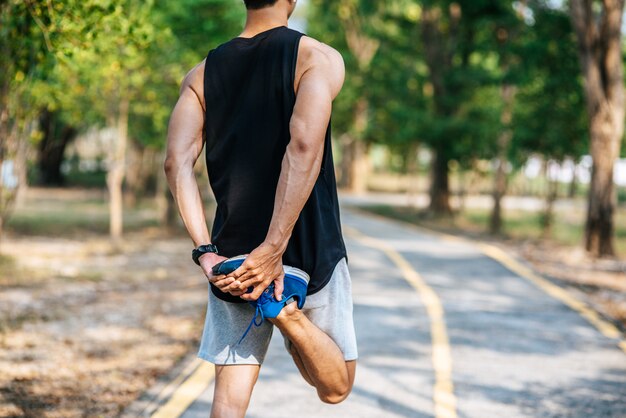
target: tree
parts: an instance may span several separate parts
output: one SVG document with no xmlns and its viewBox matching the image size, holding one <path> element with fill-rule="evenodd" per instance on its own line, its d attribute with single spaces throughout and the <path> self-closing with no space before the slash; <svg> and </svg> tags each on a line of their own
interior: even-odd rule
<svg viewBox="0 0 626 418">
<path fill-rule="evenodd" d="M 590 152 L 593 162 L 591 181 L 588 198 L 588 205 L 585 229 L 585 248 L 595 256 L 614 256 L 614 217 L 616 202 L 616 194 L 613 179 L 614 162 L 619 155 L 621 141 L 624 133 L 624 83 L 621 35 L 624 0 L 603 0 L 599 2 L 591 0 L 570 0 L 570 16 L 578 41 L 578 53 L 584 79 L 584 89 L 589 120 Z"/>
<path fill-rule="evenodd" d="M 567 12 L 538 3 L 533 5 L 533 22 L 521 46 L 521 53 L 524 57 L 521 67 L 523 78 L 520 84 L 513 116 L 513 135 L 510 159 L 521 165 L 532 155 L 543 157 L 546 174 L 553 167 L 567 160 L 577 162 L 585 152 L 588 141 L 588 124 L 585 117 L 585 102 L 577 54 L 576 36 L 574 32 Z M 549 236 L 553 217 L 553 204 L 557 196 L 557 180 L 548 174 L 549 187 L 546 196 L 545 210 L 542 218 L 543 236 Z"/>
<path fill-rule="evenodd" d="M 245 11 L 243 4 L 234 7 L 232 0 L 181 0 L 177 1 L 157 1 L 153 10 L 152 18 L 158 28 L 157 39 L 149 48 L 150 63 L 153 68 L 159 68 L 159 71 L 151 71 L 142 93 L 142 107 L 137 107 L 134 122 L 130 127 L 131 136 L 147 149 L 156 149 L 158 165 L 162 167 L 168 118 L 179 94 L 180 84 L 186 72 L 204 58 L 209 50 L 237 35 L 243 26 Z M 160 214 L 161 223 L 166 226 L 171 226 L 177 217 L 177 210 L 163 171 L 159 167 L 156 182 L 156 199 Z"/>
<path fill-rule="evenodd" d="M 38 145 L 38 153 L 37 162 L 39 178 L 39 183 L 48 186 L 62 186 L 65 182 L 61 169 L 62 164 L 66 147 L 75 137 L 77 133 L 77 129 L 63 121 L 61 112 L 47 109 L 43 109 L 39 118 L 39 129 L 42 133 L 42 137 Z"/>
<path fill-rule="evenodd" d="M 342 148 L 340 186 L 355 192 L 362 192 L 366 190 L 367 162 L 367 139 L 370 129 L 371 107 L 369 93 L 367 87 L 373 62 L 379 50 L 380 37 L 376 30 L 382 23 L 381 18 L 386 7 L 385 2 L 371 2 L 356 0 L 328 3 L 321 0 L 312 0 L 309 21 L 312 35 L 332 45 L 340 51 L 344 58 L 348 74 L 341 94 L 336 102 L 337 117 L 333 117 L 341 131 L 341 150 Z"/>
<path fill-rule="evenodd" d="M 501 97 L 495 100 L 498 106 L 491 105 L 493 99 L 488 103 L 476 101 L 477 97 L 493 95 L 492 87 L 502 81 L 502 68 L 498 68 L 497 36 L 509 36 L 503 26 L 511 21 L 512 10 L 510 1 L 479 0 L 469 1 L 429 0 L 423 2 L 423 11 L 419 22 L 425 58 L 429 71 L 430 90 L 432 97 L 430 125 L 424 135 L 432 150 L 430 201 L 429 209 L 432 213 L 447 215 L 451 214 L 450 195 L 449 163 L 454 160 L 469 161 L 479 156 L 493 156 L 493 128 L 501 123 L 492 124 L 494 111 L 501 113 Z"/>
<path fill-rule="evenodd" d="M 30 139 L 33 129 L 33 120 L 36 116 L 37 108 L 31 105 L 33 96 L 32 91 L 39 80 L 45 79 L 47 71 L 51 68 L 50 54 L 51 42 L 43 28 L 49 23 L 51 7 L 46 2 L 33 0 L 27 1 L 7 0 L 0 3 L 0 53 L 3 57 L 0 61 L 0 238 L 4 226 L 12 210 L 15 199 L 25 180 L 25 143 Z"/>
</svg>

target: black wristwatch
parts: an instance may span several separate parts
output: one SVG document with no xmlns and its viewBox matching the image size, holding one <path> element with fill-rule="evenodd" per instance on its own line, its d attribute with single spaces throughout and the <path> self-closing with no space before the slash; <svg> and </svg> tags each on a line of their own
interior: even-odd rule
<svg viewBox="0 0 626 418">
<path fill-rule="evenodd" d="M 206 245 L 201 245 L 196 248 L 192 250 L 192 258 L 194 262 L 198 265 L 200 265 L 199 260 L 199 258 L 203 255 L 207 253 L 213 253 L 218 254 L 218 251 L 216 245 L 212 244 L 208 244 Z"/>
</svg>

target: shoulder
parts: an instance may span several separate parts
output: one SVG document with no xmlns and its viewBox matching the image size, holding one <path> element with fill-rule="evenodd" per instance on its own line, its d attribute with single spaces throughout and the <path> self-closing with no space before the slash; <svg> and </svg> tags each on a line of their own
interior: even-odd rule
<svg viewBox="0 0 626 418">
<path fill-rule="evenodd" d="M 312 65 L 319 65 L 328 66 L 337 69 L 344 69 L 344 63 L 342 55 L 335 49 L 328 45 L 308 36 L 302 36 L 299 49 L 305 63 Z"/>
<path fill-rule="evenodd" d="M 329 81 L 334 91 L 338 93 L 343 84 L 345 73 L 345 67 L 342 55 L 335 49 L 328 45 L 308 36 L 302 36 L 300 41 L 298 63 L 301 67 L 303 72 L 314 69 L 324 75 Z"/>
<path fill-rule="evenodd" d="M 185 76 L 182 81 L 180 89 L 180 94 L 182 94 L 189 89 L 193 91 L 204 108 L 204 75 L 205 63 L 206 59 L 204 59 L 194 66 Z"/>
</svg>

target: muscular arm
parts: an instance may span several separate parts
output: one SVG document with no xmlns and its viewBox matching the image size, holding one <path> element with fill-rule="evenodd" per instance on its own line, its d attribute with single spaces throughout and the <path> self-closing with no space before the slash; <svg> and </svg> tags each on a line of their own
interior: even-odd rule
<svg viewBox="0 0 626 418">
<path fill-rule="evenodd" d="M 198 185 L 193 170 L 194 166 L 201 153 L 204 144 L 203 137 L 204 116 L 203 89 L 202 77 L 204 66 L 201 62 L 188 73 L 183 82 L 180 91 L 180 95 L 169 120 L 166 158 L 164 166 L 169 186 L 173 195 L 186 228 L 195 246 L 210 243 L 210 238 Z M 201 265 L 210 281 L 212 277 L 210 271 L 212 265 L 225 258 L 213 254 L 205 254 L 200 259 Z"/>
<path fill-rule="evenodd" d="M 282 294 L 283 286 L 282 281 L 283 277 L 282 258 L 296 222 L 306 202 L 319 175 L 324 146 L 324 140 L 331 113 L 332 102 L 342 88 L 344 77 L 344 67 L 341 55 L 331 48 L 308 38 L 303 38 L 300 49 L 303 56 L 303 67 L 297 88 L 296 100 L 290 124 L 290 132 L 291 138 L 282 161 L 281 172 L 277 187 L 272 218 L 265 241 L 249 255 L 244 264 L 228 276 L 238 278 L 229 288 L 243 290 L 254 287 L 254 292 L 241 296 L 247 300 L 256 299 L 271 282 L 275 281 L 275 294 L 277 298 Z"/>
<path fill-rule="evenodd" d="M 323 153 L 325 136 L 331 113 L 332 102 L 342 87 L 344 74 L 343 61 L 338 53 L 324 52 L 316 55 L 315 63 L 303 74 L 299 84 L 296 101 L 290 124 L 290 133 L 291 139 L 283 159 L 276 194 L 272 219 L 265 242 L 277 249 L 282 254 L 285 250 L 295 224 L 306 202 L 319 175 Z"/>
</svg>

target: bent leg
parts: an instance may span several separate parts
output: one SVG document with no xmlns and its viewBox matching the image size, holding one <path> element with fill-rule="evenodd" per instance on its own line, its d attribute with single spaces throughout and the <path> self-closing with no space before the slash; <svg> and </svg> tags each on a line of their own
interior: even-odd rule
<svg viewBox="0 0 626 418">
<path fill-rule="evenodd" d="M 297 349 L 294 345 L 290 343 L 289 346 L 289 352 L 293 358 L 294 362 L 301 374 L 305 381 L 312 386 L 316 386 L 314 382 L 309 375 L 305 365 Z M 350 383 L 350 387 L 352 387 L 354 380 L 356 368 L 356 360 L 350 360 L 345 362 L 348 370 L 349 377 Z"/>
<path fill-rule="evenodd" d="M 318 395 L 322 401 L 329 403 L 338 403 L 344 400 L 350 393 L 354 380 L 356 365 L 356 361 L 345 361 L 343 353 L 334 341 L 314 324 L 297 308 L 296 303 L 291 303 L 282 310 L 278 317 L 272 320 L 291 344 L 290 350 L 295 362 L 305 379 L 317 389 Z"/>
<path fill-rule="evenodd" d="M 215 367 L 216 372 L 215 387 L 210 418 L 244 418 L 248 407 L 251 395 L 259 374 L 260 365 L 229 365 L 225 366 L 217 365 Z"/>
</svg>

